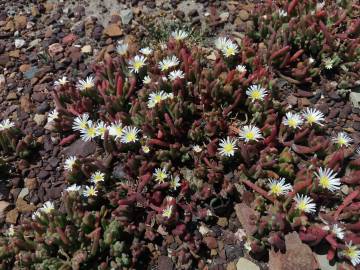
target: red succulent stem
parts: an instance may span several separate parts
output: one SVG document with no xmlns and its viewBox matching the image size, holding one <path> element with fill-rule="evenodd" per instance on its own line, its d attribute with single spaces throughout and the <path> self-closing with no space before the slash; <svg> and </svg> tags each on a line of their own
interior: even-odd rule
<svg viewBox="0 0 360 270">
<path fill-rule="evenodd" d="M 232 71 L 228 72 L 225 82 L 225 84 L 226 84 L 232 81 L 236 72 L 236 70 L 230 70 Z"/>
<path fill-rule="evenodd" d="M 180 51 L 180 54 L 183 61 L 185 73 L 188 77 L 189 75 L 189 66 L 187 54 L 185 49 L 183 47 Z"/>
<path fill-rule="evenodd" d="M 232 110 L 240 103 L 241 99 L 241 92 L 238 92 L 235 99 L 234 103 L 229 106 L 223 111 L 223 115 L 224 117 L 228 115 L 230 112 Z"/>
<path fill-rule="evenodd" d="M 168 113 L 165 113 L 164 116 L 165 120 L 169 127 L 171 131 L 171 134 L 174 136 L 180 137 L 181 135 L 181 134 L 177 128 L 175 126 L 171 118 Z"/>
<path fill-rule="evenodd" d="M 117 97 L 121 97 L 123 94 L 123 78 L 120 76 L 118 76 L 116 86 L 116 93 Z"/>
<path fill-rule="evenodd" d="M 285 53 L 290 50 L 291 47 L 288 45 L 272 53 L 270 57 L 270 60 L 272 60 L 277 57 Z"/>
<path fill-rule="evenodd" d="M 275 201 L 275 199 L 268 194 L 265 190 L 253 183 L 248 180 L 244 179 L 241 179 L 241 182 L 248 186 L 249 188 L 253 189 L 253 190 L 261 195 L 270 201 L 274 203 Z"/>
<path fill-rule="evenodd" d="M 327 255 L 327 259 L 330 261 L 332 261 L 335 256 L 335 250 L 332 248 L 331 247 L 328 251 Z"/>
<path fill-rule="evenodd" d="M 298 0 L 292 0 L 289 5 L 288 8 L 287 12 L 290 16 L 291 13 L 294 9 L 298 3 Z"/>
<path fill-rule="evenodd" d="M 164 147 L 167 147 L 165 148 L 169 147 L 169 144 L 159 139 L 156 139 L 152 138 L 154 139 L 150 139 L 146 142 L 150 145 L 156 145 Z"/>
<path fill-rule="evenodd" d="M 136 84 L 136 80 L 134 77 L 130 79 L 130 87 L 128 92 L 126 96 L 126 99 L 129 99 L 135 90 L 136 86 L 135 88 Z"/>
<path fill-rule="evenodd" d="M 339 216 L 343 210 L 345 208 L 349 205 L 350 205 L 353 200 L 359 195 L 360 191 L 359 189 L 352 191 L 346 198 L 345 198 L 343 202 L 338 208 L 334 215 L 334 219 L 337 220 L 338 220 Z"/>
<path fill-rule="evenodd" d="M 289 62 L 293 62 L 299 58 L 304 52 L 304 51 L 305 50 L 301 49 L 299 50 L 290 58 Z"/>
<path fill-rule="evenodd" d="M 333 235 L 329 234 L 324 238 L 328 241 L 327 242 L 332 246 L 332 248 L 336 249 L 338 245 L 338 244 L 336 240 Z"/>
<path fill-rule="evenodd" d="M 60 227 L 56 227 L 56 230 L 60 237 L 60 238 L 65 245 L 68 245 L 69 244 L 69 240 L 67 236 L 66 236 L 64 232 Z"/>
<path fill-rule="evenodd" d="M 332 38 L 331 38 L 329 33 L 325 24 L 320 20 L 319 24 L 320 28 L 323 33 L 328 45 L 331 46 L 332 46 Z"/>
<path fill-rule="evenodd" d="M 72 134 L 62 139 L 59 144 L 60 145 L 62 146 L 68 144 L 72 142 L 76 139 L 77 135 L 78 134 Z"/>
<path fill-rule="evenodd" d="M 340 17 L 333 25 L 333 27 L 337 27 L 338 26 L 344 21 L 347 16 L 347 11 L 344 11 L 342 15 Z"/>
</svg>

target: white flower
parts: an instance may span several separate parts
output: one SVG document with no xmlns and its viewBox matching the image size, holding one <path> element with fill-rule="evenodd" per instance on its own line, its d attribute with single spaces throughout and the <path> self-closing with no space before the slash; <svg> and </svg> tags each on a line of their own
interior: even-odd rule
<svg viewBox="0 0 360 270">
<path fill-rule="evenodd" d="M 223 53 L 225 57 L 228 57 L 236 55 L 238 52 L 238 47 L 235 43 L 231 42 L 229 42 L 226 47 L 222 49 L 222 53 Z"/>
<path fill-rule="evenodd" d="M 215 40 L 215 46 L 218 50 L 222 50 L 228 46 L 228 45 L 232 43 L 228 38 L 224 37 L 220 37 Z"/>
<path fill-rule="evenodd" d="M 55 108 L 53 111 L 49 112 L 47 120 L 48 122 L 52 122 L 59 117 L 57 116 L 59 115 L 57 110 Z"/>
<path fill-rule="evenodd" d="M 167 95 L 167 99 L 173 99 L 174 97 L 173 93 L 168 93 Z"/>
<path fill-rule="evenodd" d="M 259 128 L 255 126 L 251 125 L 245 125 L 240 131 L 238 136 L 246 142 L 253 141 L 257 141 L 263 137 Z"/>
<path fill-rule="evenodd" d="M 87 124 L 87 126 L 83 129 L 80 130 L 80 136 L 82 140 L 86 141 L 90 141 L 98 136 L 98 134 L 96 126 L 90 121 L 88 121 Z"/>
<path fill-rule="evenodd" d="M 168 98 L 167 93 L 164 92 L 164 91 L 160 91 L 158 92 L 154 92 L 150 94 L 148 100 L 147 104 L 148 108 L 153 108 L 159 103 L 163 100 L 166 100 Z"/>
<path fill-rule="evenodd" d="M 201 146 L 197 145 L 194 145 L 192 148 L 194 152 L 199 153 L 203 150 L 202 149 Z"/>
<path fill-rule="evenodd" d="M 15 235 L 15 231 L 14 226 L 15 225 L 11 224 L 6 233 L 7 236 L 10 237 L 14 236 Z"/>
<path fill-rule="evenodd" d="M 175 40 L 180 41 L 186 39 L 189 35 L 186 31 L 182 30 L 176 30 L 172 32 L 171 35 Z"/>
<path fill-rule="evenodd" d="M 339 147 L 343 147 L 342 146 L 348 147 L 353 140 L 348 134 L 344 132 L 339 132 L 337 136 L 332 138 L 332 141 L 338 145 Z"/>
<path fill-rule="evenodd" d="M 146 75 L 143 79 L 143 84 L 147 84 L 151 83 L 151 79 L 150 76 Z"/>
<path fill-rule="evenodd" d="M 177 79 L 177 78 L 182 79 L 186 76 L 185 75 L 183 71 L 179 70 L 173 70 L 175 71 L 171 71 L 169 74 L 169 76 L 168 76 L 171 81 L 173 81 Z"/>
<path fill-rule="evenodd" d="M 90 76 L 89 76 L 84 80 L 79 80 L 78 85 L 77 83 L 77 88 L 81 91 L 89 90 L 93 88 L 94 88 L 95 84 L 95 80 L 94 77 Z"/>
<path fill-rule="evenodd" d="M 225 138 L 227 139 L 221 139 L 220 142 L 219 147 L 220 147 L 219 152 L 222 156 L 231 157 L 229 156 L 234 156 L 235 152 L 237 149 L 236 145 L 237 141 L 236 139 L 233 139 L 229 137 Z"/>
<path fill-rule="evenodd" d="M 324 117 L 323 113 L 316 109 L 311 108 L 307 108 L 302 114 L 307 123 L 311 125 L 315 123 L 316 124 L 318 124 L 322 126 L 321 122 L 324 121 Z"/>
<path fill-rule="evenodd" d="M 237 65 L 236 68 L 236 70 L 240 73 L 246 72 L 247 71 L 245 66 L 243 65 Z"/>
<path fill-rule="evenodd" d="M 292 188 L 291 184 L 285 183 L 285 178 L 281 178 L 279 179 L 269 179 L 269 185 L 270 191 L 269 189 L 269 194 L 276 196 L 285 195 L 292 190 Z"/>
<path fill-rule="evenodd" d="M 296 194 L 296 196 L 294 199 L 294 200 L 296 203 L 296 209 L 306 213 L 312 213 L 316 211 L 316 205 L 317 204 L 313 203 L 313 199 L 306 195 L 302 195 Z"/>
<path fill-rule="evenodd" d="M 72 128 L 75 131 L 80 131 L 84 129 L 88 126 L 89 115 L 86 113 L 83 114 L 75 118 L 73 123 Z"/>
<path fill-rule="evenodd" d="M 141 49 L 140 48 L 140 53 L 142 53 L 142 54 L 147 56 L 150 55 L 153 51 L 150 47 L 146 47 Z"/>
<path fill-rule="evenodd" d="M 35 220 L 37 219 L 35 218 L 39 218 L 41 215 L 41 211 L 39 211 L 39 209 L 32 214 L 32 219 Z"/>
<path fill-rule="evenodd" d="M 120 55 L 124 56 L 127 52 L 128 48 L 128 44 L 127 43 L 119 42 L 119 43 L 116 47 L 116 52 Z"/>
<path fill-rule="evenodd" d="M 110 136 L 114 136 L 116 140 L 120 139 L 123 133 L 123 129 L 122 124 L 120 121 L 116 121 L 116 122 L 111 124 L 109 128 L 109 134 Z"/>
<path fill-rule="evenodd" d="M 315 62 L 314 58 L 310 57 L 308 61 L 309 61 L 309 64 L 313 64 Z"/>
<path fill-rule="evenodd" d="M 295 129 L 302 125 L 303 121 L 303 118 L 302 120 L 301 115 L 295 113 L 289 112 L 286 113 L 286 117 L 283 121 L 284 125 L 288 126 L 294 129 Z"/>
<path fill-rule="evenodd" d="M 341 181 L 340 183 L 340 178 L 336 178 L 336 173 L 332 170 L 329 168 L 324 168 L 326 169 L 320 168 L 319 167 L 318 173 L 315 173 L 315 175 L 318 179 L 319 180 L 319 184 L 322 188 L 327 189 L 331 191 L 335 191 L 339 189 L 340 189 Z"/>
<path fill-rule="evenodd" d="M 171 68 L 176 66 L 180 63 L 177 57 L 175 56 L 169 56 L 159 62 L 159 67 L 161 71 L 165 71 Z"/>
<path fill-rule="evenodd" d="M 146 154 L 150 152 L 150 148 L 146 145 L 145 145 L 143 146 L 142 147 L 142 151 Z"/>
<path fill-rule="evenodd" d="M 67 171 L 72 171 L 73 167 L 75 164 L 77 160 L 76 156 L 71 156 L 67 158 L 64 163 L 64 169 Z"/>
<path fill-rule="evenodd" d="M 153 176 L 156 179 L 154 180 L 160 183 L 163 183 L 168 176 L 167 172 L 165 168 L 156 168 L 154 173 Z"/>
<path fill-rule="evenodd" d="M 174 176 L 176 177 L 171 176 L 170 184 L 170 188 L 175 190 L 179 187 L 181 186 L 180 181 L 180 177 L 178 176 Z"/>
<path fill-rule="evenodd" d="M 61 86 L 65 85 L 70 81 L 68 81 L 66 76 L 63 76 L 63 77 L 56 81 L 54 83 L 55 86 Z"/>
<path fill-rule="evenodd" d="M 164 42 L 160 42 L 160 45 L 159 43 L 161 50 L 166 50 L 167 48 L 167 43 L 163 41 Z"/>
<path fill-rule="evenodd" d="M 319 2 L 317 3 L 315 8 L 316 10 L 317 11 L 318 11 L 324 8 L 325 4 L 325 0 L 324 2 Z"/>
<path fill-rule="evenodd" d="M 86 197 L 96 196 L 97 195 L 97 191 L 95 186 L 86 186 L 83 192 L 83 195 Z"/>
<path fill-rule="evenodd" d="M 279 12 L 279 17 L 284 17 L 288 16 L 287 12 L 284 10 L 280 9 Z"/>
<path fill-rule="evenodd" d="M 262 101 L 267 94 L 267 90 L 259 85 L 251 85 L 246 91 L 247 96 L 248 96 L 253 100 L 251 101 L 255 101 L 257 100 Z"/>
<path fill-rule="evenodd" d="M 172 214 L 172 210 L 173 206 L 167 206 L 164 210 L 163 208 L 162 216 L 166 218 L 170 218 Z"/>
<path fill-rule="evenodd" d="M 15 126 L 14 122 L 13 122 L 8 119 L 6 119 L 1 122 L 0 123 L 0 131 L 1 131 L 12 128 Z"/>
<path fill-rule="evenodd" d="M 107 124 L 105 122 L 101 121 L 99 121 L 96 125 L 96 130 L 97 136 L 101 136 L 101 139 L 105 139 L 104 138 L 105 133 L 108 128 Z"/>
<path fill-rule="evenodd" d="M 143 66 L 145 66 L 146 58 L 144 56 L 136 55 L 134 58 L 129 61 L 129 68 L 131 72 L 133 72 L 138 73 Z"/>
<path fill-rule="evenodd" d="M 90 180 L 92 183 L 96 184 L 100 182 L 103 182 L 105 178 L 105 174 L 100 171 L 97 171 L 91 175 Z"/>
<path fill-rule="evenodd" d="M 123 135 L 122 133 L 121 140 L 119 140 L 123 143 L 127 143 L 136 142 L 138 139 L 138 133 L 141 131 L 138 128 L 130 126 L 125 126 L 123 130 Z"/>
<path fill-rule="evenodd" d="M 48 214 L 52 212 L 55 208 L 54 204 L 52 203 L 54 202 L 48 201 L 46 202 L 45 202 L 41 208 L 39 210 L 44 213 Z"/>
<path fill-rule="evenodd" d="M 343 250 L 342 254 L 346 256 L 347 258 L 351 260 L 351 264 L 352 262 L 353 266 L 355 266 L 359 264 L 360 264 L 360 251 L 356 246 L 352 245 L 352 241 L 348 242 L 350 243 L 346 243 L 345 242 L 346 246 L 345 250 Z"/>
<path fill-rule="evenodd" d="M 67 192 L 78 192 L 81 188 L 81 187 L 75 184 L 74 184 L 70 186 L 65 189 Z"/>
<path fill-rule="evenodd" d="M 344 239 L 344 229 L 342 228 L 337 224 L 332 224 L 334 225 L 329 225 L 323 226 L 323 230 L 329 231 L 330 232 L 334 234 L 335 234 L 338 239 Z M 327 224 L 326 221 L 325 223 Z"/>
<path fill-rule="evenodd" d="M 333 64 L 334 64 L 332 59 L 328 58 L 324 59 L 324 64 L 325 68 L 329 70 L 333 68 Z"/>
</svg>

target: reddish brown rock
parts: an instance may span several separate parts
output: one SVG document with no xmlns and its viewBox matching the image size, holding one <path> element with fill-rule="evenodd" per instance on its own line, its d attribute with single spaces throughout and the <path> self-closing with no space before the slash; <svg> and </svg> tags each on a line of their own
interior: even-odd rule
<svg viewBox="0 0 360 270">
<path fill-rule="evenodd" d="M 250 236 L 254 234 L 257 230 L 257 222 L 259 218 L 259 213 L 254 210 L 244 203 L 239 203 L 241 204 L 236 204 L 235 207 L 236 214 L 239 220 L 247 235 Z"/>
</svg>

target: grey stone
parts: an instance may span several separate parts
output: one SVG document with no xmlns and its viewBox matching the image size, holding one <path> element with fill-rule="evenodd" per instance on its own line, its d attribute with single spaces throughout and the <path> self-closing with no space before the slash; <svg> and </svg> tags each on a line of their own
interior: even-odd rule
<svg viewBox="0 0 360 270">
<path fill-rule="evenodd" d="M 94 153 L 95 153 L 96 149 L 96 143 L 91 141 L 87 142 L 84 141 L 80 139 L 77 140 L 69 146 L 64 149 L 63 152 L 66 156 L 80 156 L 85 157 Z"/>
<path fill-rule="evenodd" d="M 121 20 L 123 25 L 126 25 L 130 23 L 133 18 L 133 13 L 131 9 L 123 9 L 125 10 L 121 10 L 120 13 Z"/>
<path fill-rule="evenodd" d="M 355 92 L 351 92 L 349 98 L 351 102 L 353 107 L 356 108 L 360 108 L 360 93 Z"/>
<path fill-rule="evenodd" d="M 236 269 L 239 270 L 260 270 L 260 267 L 258 266 L 254 263 L 243 257 L 239 259 L 236 265 Z"/>
<path fill-rule="evenodd" d="M 321 270 L 336 270 L 337 268 L 335 263 L 333 266 L 329 264 L 329 260 L 327 259 L 327 255 L 322 255 L 316 254 L 316 257 L 319 264 Z"/>
</svg>

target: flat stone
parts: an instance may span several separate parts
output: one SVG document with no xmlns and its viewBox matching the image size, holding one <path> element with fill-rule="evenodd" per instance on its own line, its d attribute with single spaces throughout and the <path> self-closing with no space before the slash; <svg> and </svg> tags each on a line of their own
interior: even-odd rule
<svg viewBox="0 0 360 270">
<path fill-rule="evenodd" d="M 62 45 L 59 43 L 54 43 L 50 45 L 48 49 L 48 51 L 51 56 L 55 56 L 57 54 L 61 52 L 63 52 L 63 50 L 64 50 Z"/>
<path fill-rule="evenodd" d="M 88 54 L 92 53 L 92 49 L 91 45 L 86 45 L 82 47 L 81 50 L 82 53 L 88 53 Z"/>
<path fill-rule="evenodd" d="M 21 96 L 20 99 L 20 107 L 24 112 L 29 113 L 31 112 L 32 104 L 29 97 L 27 96 Z"/>
<path fill-rule="evenodd" d="M 125 10 L 121 10 L 120 13 L 121 20 L 123 25 L 126 25 L 130 23 L 133 18 L 133 13 L 131 9 L 123 9 Z"/>
<path fill-rule="evenodd" d="M 80 156 L 85 157 L 94 153 L 95 153 L 96 147 L 96 143 L 91 141 L 87 142 L 84 141 L 80 139 L 78 139 L 69 146 L 64 149 L 63 152 L 66 156 Z"/>
<path fill-rule="evenodd" d="M 243 257 L 239 259 L 236 265 L 236 269 L 239 270 L 260 270 L 260 267 L 258 266 L 254 263 Z"/>
<path fill-rule="evenodd" d="M 77 38 L 77 36 L 75 34 L 71 33 L 69 34 L 62 39 L 63 44 L 68 45 L 68 44 L 72 44 Z"/>
<path fill-rule="evenodd" d="M 259 213 L 254 210 L 244 203 L 240 203 L 235 205 L 235 211 L 238 218 L 247 235 L 250 236 L 254 234 L 257 230 L 258 227 L 256 223 L 259 217 Z"/>
<path fill-rule="evenodd" d="M 163 270 L 173 270 L 174 268 L 174 266 L 171 259 L 169 257 L 165 256 L 160 256 L 158 260 L 158 268 L 156 269 Z"/>
<path fill-rule="evenodd" d="M 0 74 L 0 91 L 4 89 L 5 89 L 6 80 L 4 75 L 2 74 Z"/>
<path fill-rule="evenodd" d="M 37 188 L 38 184 L 37 179 L 35 178 L 25 178 L 24 181 L 25 187 L 29 190 L 33 190 Z"/>
<path fill-rule="evenodd" d="M 332 265 L 329 264 L 329 260 L 327 259 L 327 255 L 322 255 L 316 254 L 316 257 L 319 264 L 321 270 L 335 270 L 337 269 L 337 265 L 336 264 Z"/>
<path fill-rule="evenodd" d="M 20 50 L 16 49 L 18 50 L 13 50 L 8 53 L 9 56 L 13 58 L 19 58 L 20 56 Z"/>
<path fill-rule="evenodd" d="M 122 30 L 118 24 L 112 23 L 113 24 L 109 24 L 104 30 L 104 34 L 109 36 L 110 37 L 118 37 L 122 35 L 123 35 L 123 31 Z"/>
<path fill-rule="evenodd" d="M 17 96 L 15 92 L 9 92 L 7 96 L 6 95 L 6 100 L 13 100 L 17 99 Z"/>
<path fill-rule="evenodd" d="M 25 40 L 21 39 L 15 39 L 15 43 L 14 41 L 15 45 L 15 48 L 20 48 L 24 46 L 25 44 Z"/>
<path fill-rule="evenodd" d="M 245 21 L 249 19 L 249 13 L 245 10 L 241 10 L 240 9 L 239 16 L 242 21 Z"/>
<path fill-rule="evenodd" d="M 7 211 L 9 208 L 10 207 L 10 203 L 6 201 L 0 201 L 0 220 L 2 220 L 6 215 Z"/>
<path fill-rule="evenodd" d="M 1 54 L 3 55 L 0 55 L 0 66 L 4 66 L 2 67 L 6 66 L 6 65 L 10 60 L 10 59 L 9 55 L 5 54 Z"/>
<path fill-rule="evenodd" d="M 17 221 L 19 214 L 17 209 L 16 208 L 11 210 L 6 214 L 6 223 L 15 224 L 17 223 Z"/>
<path fill-rule="evenodd" d="M 36 123 L 39 126 L 43 126 L 45 124 L 46 118 L 44 114 L 35 114 L 34 118 L 33 119 Z"/>
<path fill-rule="evenodd" d="M 31 65 L 27 64 L 23 64 L 19 67 L 19 71 L 23 73 L 27 71 L 31 68 Z"/>
<path fill-rule="evenodd" d="M 38 68 L 36 67 L 32 67 L 25 72 L 24 73 L 24 77 L 29 80 L 33 79 L 35 75 L 38 71 Z"/>
<path fill-rule="evenodd" d="M 33 205 L 28 203 L 23 199 L 22 198 L 18 198 L 16 202 L 16 210 L 17 208 L 18 212 L 23 213 L 32 212 L 36 210 L 36 206 Z"/>
<path fill-rule="evenodd" d="M 354 108 L 360 108 L 360 93 L 355 92 L 351 92 L 349 98 L 351 103 Z"/>
<path fill-rule="evenodd" d="M 25 198 L 29 193 L 29 189 L 27 188 L 22 188 L 18 196 L 18 198 Z"/>
<path fill-rule="evenodd" d="M 15 27 L 17 30 L 21 30 L 26 28 L 27 22 L 27 17 L 23 15 L 18 15 L 14 17 Z"/>
</svg>

